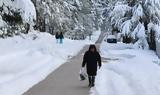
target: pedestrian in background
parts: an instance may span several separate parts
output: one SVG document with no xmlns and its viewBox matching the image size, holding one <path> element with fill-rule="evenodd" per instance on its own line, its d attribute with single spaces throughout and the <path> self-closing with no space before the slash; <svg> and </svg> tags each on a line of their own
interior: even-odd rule
<svg viewBox="0 0 160 95">
<path fill-rule="evenodd" d="M 57 31 L 55 35 L 56 41 L 58 44 L 59 42 L 59 33 Z"/>
<path fill-rule="evenodd" d="M 63 44 L 63 41 L 64 37 L 62 32 L 61 31 L 59 36 L 60 42 L 60 44 Z"/>
</svg>

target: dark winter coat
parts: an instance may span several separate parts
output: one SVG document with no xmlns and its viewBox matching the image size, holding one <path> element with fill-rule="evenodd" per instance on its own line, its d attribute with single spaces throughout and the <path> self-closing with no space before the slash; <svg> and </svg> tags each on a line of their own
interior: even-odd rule
<svg viewBox="0 0 160 95">
<path fill-rule="evenodd" d="M 56 33 L 55 38 L 58 39 L 59 39 L 59 35 L 60 34 Z"/>
<path fill-rule="evenodd" d="M 101 66 L 101 57 L 99 53 L 98 54 L 97 50 L 94 52 L 92 52 L 90 51 L 91 47 L 85 54 L 83 58 L 82 68 L 83 66 L 84 68 L 86 64 L 87 72 L 87 74 L 90 76 L 96 76 L 97 72 L 97 70 L 98 64 L 100 68 Z"/>
<path fill-rule="evenodd" d="M 64 37 L 62 32 L 61 34 L 60 32 L 59 39 L 63 39 Z"/>
</svg>

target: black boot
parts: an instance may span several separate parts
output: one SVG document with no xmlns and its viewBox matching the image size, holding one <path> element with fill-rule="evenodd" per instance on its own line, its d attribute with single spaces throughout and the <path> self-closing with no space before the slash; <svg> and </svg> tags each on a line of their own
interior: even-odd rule
<svg viewBox="0 0 160 95">
<path fill-rule="evenodd" d="M 89 83 L 88 87 L 91 87 L 92 83 L 92 77 L 90 76 L 88 76 Z"/>
<path fill-rule="evenodd" d="M 95 85 L 95 76 L 92 76 L 91 87 L 94 87 Z"/>
</svg>

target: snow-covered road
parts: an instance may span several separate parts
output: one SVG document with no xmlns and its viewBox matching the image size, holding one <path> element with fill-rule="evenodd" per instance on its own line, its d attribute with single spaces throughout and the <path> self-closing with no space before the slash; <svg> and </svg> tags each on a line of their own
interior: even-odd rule
<svg viewBox="0 0 160 95">
<path fill-rule="evenodd" d="M 116 44 L 108 44 L 104 42 L 103 42 L 101 46 L 101 53 L 103 57 L 110 59 L 119 59 L 117 60 L 110 60 L 106 62 L 104 62 L 103 67 L 98 72 L 98 74 L 96 80 L 96 87 L 91 89 L 91 95 L 160 95 L 160 66 L 156 64 L 155 63 L 155 62 L 159 62 L 159 60 L 155 53 L 151 51 L 147 50 L 143 50 L 135 49 L 132 48 L 132 45 L 128 45 L 120 43 Z"/>
</svg>

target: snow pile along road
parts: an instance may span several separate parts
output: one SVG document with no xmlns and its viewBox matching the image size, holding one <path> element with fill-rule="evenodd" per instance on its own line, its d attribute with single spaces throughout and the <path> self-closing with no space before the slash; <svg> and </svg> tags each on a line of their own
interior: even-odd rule
<svg viewBox="0 0 160 95">
<path fill-rule="evenodd" d="M 107 62 L 104 62 L 103 67 L 98 72 L 98 74 L 96 80 L 96 87 L 91 89 L 92 94 L 90 95 L 160 95 L 160 66 L 154 63 L 155 62 L 159 61 L 159 60 L 155 53 L 151 51 L 147 50 L 142 50 L 132 49 L 132 45 L 128 45 L 120 43 L 116 44 L 108 44 L 104 42 L 103 42 L 101 46 L 101 48 L 102 56 L 106 58 L 113 59 L 120 59 L 118 60 L 111 60 Z"/>
<path fill-rule="evenodd" d="M 68 58 L 70 58 L 75 55 L 87 44 L 94 43 L 98 38 L 100 34 L 100 32 L 96 32 L 93 36 L 93 40 L 90 41 L 86 39 L 87 40 L 81 41 L 73 41 L 68 39 L 64 39 L 64 44 L 57 44 L 54 36 L 49 35 L 51 34 L 43 33 L 33 32 L 27 35 L 17 36 L 13 38 L 4 39 L 0 39 L 0 90 L 0 95 L 20 95 L 22 94 L 34 85 L 46 78 L 48 74 L 52 72 L 61 65 L 66 62 Z"/>
</svg>

